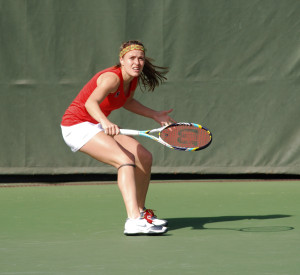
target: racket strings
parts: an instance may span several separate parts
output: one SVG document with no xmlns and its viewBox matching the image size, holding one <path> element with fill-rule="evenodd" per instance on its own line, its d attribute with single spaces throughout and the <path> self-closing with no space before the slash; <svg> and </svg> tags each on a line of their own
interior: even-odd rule
<svg viewBox="0 0 300 275">
<path fill-rule="evenodd" d="M 210 134 L 205 129 L 189 125 L 176 125 L 167 128 L 162 131 L 160 135 L 163 140 L 169 144 L 173 146 L 187 148 L 195 148 L 202 147 L 210 143 L 211 138 Z"/>
</svg>

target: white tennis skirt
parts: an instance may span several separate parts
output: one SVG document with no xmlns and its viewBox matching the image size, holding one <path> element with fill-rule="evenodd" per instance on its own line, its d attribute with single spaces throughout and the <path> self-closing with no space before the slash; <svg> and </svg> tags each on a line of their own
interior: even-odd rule
<svg viewBox="0 0 300 275">
<path fill-rule="evenodd" d="M 81 147 L 85 145 L 88 141 L 98 133 L 102 131 L 103 131 L 103 129 L 100 123 L 99 124 L 95 124 L 88 122 L 84 122 L 71 126 L 61 126 L 62 133 L 64 140 L 66 143 L 71 149 L 74 152 L 78 151 Z"/>
</svg>

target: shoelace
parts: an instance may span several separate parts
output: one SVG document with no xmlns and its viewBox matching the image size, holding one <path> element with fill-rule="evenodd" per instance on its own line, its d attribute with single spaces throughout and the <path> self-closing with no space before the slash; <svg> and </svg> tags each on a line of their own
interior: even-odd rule
<svg viewBox="0 0 300 275">
<path fill-rule="evenodd" d="M 147 220 L 148 223 L 152 224 L 153 220 L 152 221 L 153 216 L 155 219 L 156 217 L 153 210 L 151 209 L 146 209 L 145 211 L 144 209 L 143 218 Z"/>
</svg>

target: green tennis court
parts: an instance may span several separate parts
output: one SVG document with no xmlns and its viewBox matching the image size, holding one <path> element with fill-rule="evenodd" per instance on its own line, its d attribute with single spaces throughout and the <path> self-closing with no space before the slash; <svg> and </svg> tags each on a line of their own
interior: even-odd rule
<svg viewBox="0 0 300 275">
<path fill-rule="evenodd" d="M 89 182 L 85 184 L 46 184 L 30 185 L 2 184 L 0 190 L 1 213 L 0 217 L 1 221 L 0 274 L 188 274 L 300 274 L 300 238 L 299 229 L 300 225 L 299 210 L 300 180 L 284 181 L 196 181 L 184 182 L 174 181 L 153 182 L 150 188 L 147 206 L 156 209 L 158 216 L 169 220 L 169 231 L 166 235 L 157 237 L 149 236 L 127 237 L 123 235 L 123 227 L 126 216 L 120 193 L 116 184 L 98 184 Z"/>
</svg>

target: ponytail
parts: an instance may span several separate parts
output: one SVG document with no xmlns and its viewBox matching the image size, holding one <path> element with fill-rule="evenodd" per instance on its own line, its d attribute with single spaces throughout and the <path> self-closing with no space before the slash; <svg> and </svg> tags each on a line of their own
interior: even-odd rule
<svg viewBox="0 0 300 275">
<path fill-rule="evenodd" d="M 148 89 L 148 91 L 154 91 L 155 88 L 161 84 L 168 79 L 164 76 L 168 73 L 168 69 L 167 67 L 163 67 L 157 66 L 152 63 L 153 61 L 151 58 L 145 57 L 145 64 L 142 72 L 139 78 L 139 84 L 142 89 L 145 88 L 143 89 Z M 143 88 L 141 86 L 142 83 L 143 87 Z"/>
</svg>

